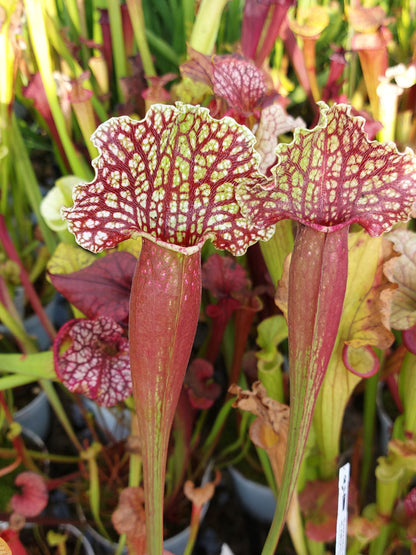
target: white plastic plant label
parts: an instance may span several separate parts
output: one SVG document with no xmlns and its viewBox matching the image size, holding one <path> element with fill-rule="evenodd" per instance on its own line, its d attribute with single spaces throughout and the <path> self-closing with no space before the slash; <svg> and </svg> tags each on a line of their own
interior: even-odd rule
<svg viewBox="0 0 416 555">
<path fill-rule="evenodd" d="M 336 538 L 335 555 L 345 555 L 346 551 L 347 539 L 348 509 L 348 495 L 350 475 L 350 464 L 347 463 L 339 469 L 338 500 L 337 524 L 336 529 Z"/>
</svg>

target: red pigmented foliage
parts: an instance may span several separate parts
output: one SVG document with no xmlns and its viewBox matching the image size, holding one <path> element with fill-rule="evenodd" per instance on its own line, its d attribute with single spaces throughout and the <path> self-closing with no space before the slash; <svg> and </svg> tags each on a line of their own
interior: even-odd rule
<svg viewBox="0 0 416 555">
<path fill-rule="evenodd" d="M 415 325 L 410 328 L 402 331 L 402 336 L 403 342 L 408 351 L 409 351 L 414 354 L 416 354 L 416 325 Z"/>
<path fill-rule="evenodd" d="M 416 488 L 413 488 L 404 499 L 404 507 L 406 515 L 409 518 L 416 518 Z"/>
<path fill-rule="evenodd" d="M 363 110 L 358 110 L 351 106 L 351 115 L 363 118 L 364 120 L 363 128 L 368 136 L 369 140 L 374 140 L 377 134 L 384 126 L 377 120 L 372 117 L 367 111 Z"/>
<path fill-rule="evenodd" d="M 203 359 L 194 359 L 188 368 L 184 383 L 191 405 L 197 409 L 208 409 L 214 402 L 221 392 L 221 386 L 213 381 L 214 368 L 211 363 Z"/>
<path fill-rule="evenodd" d="M 142 97 L 150 103 L 155 104 L 153 103 L 170 102 L 170 93 L 166 90 L 165 86 L 177 77 L 177 75 L 173 73 L 169 73 L 162 76 L 151 76 L 147 77 L 150 86 L 142 92 Z"/>
<path fill-rule="evenodd" d="M 309 538 L 316 541 L 325 542 L 333 541 L 336 535 L 337 506 L 338 500 L 338 477 L 328 481 L 315 480 L 307 483 L 304 489 L 299 495 L 299 501 L 306 520 L 306 533 Z M 348 515 L 353 516 L 357 511 L 357 490 L 351 482 L 348 500 Z"/>
<path fill-rule="evenodd" d="M 278 94 L 269 90 L 270 86 L 267 81 L 265 72 L 257 67 L 253 62 L 237 54 L 208 56 L 189 48 L 188 52 L 189 60 L 181 65 L 181 74 L 195 81 L 203 82 L 210 87 L 217 98 L 221 98 L 225 101 L 227 109 L 239 120 L 250 115 L 263 105 L 266 100 L 269 101 Z"/>
<path fill-rule="evenodd" d="M 89 266 L 76 272 L 65 274 L 49 274 L 50 279 L 55 288 L 72 304 L 90 319 L 100 316 L 110 317 L 118 323 L 127 324 L 129 309 L 129 299 L 132 280 L 137 261 L 133 255 L 127 252 L 115 252 L 95 261 Z"/>
<path fill-rule="evenodd" d="M 202 266 L 202 285 L 210 291 L 212 295 L 218 299 L 217 304 L 209 304 L 206 308 L 206 313 L 212 320 L 211 333 L 205 356 L 209 362 L 214 363 L 219 353 L 220 346 L 227 323 L 236 309 L 241 306 L 241 301 L 244 297 L 248 289 L 249 282 L 247 278 L 245 270 L 231 257 L 224 257 L 217 254 L 212 254 Z"/>
<path fill-rule="evenodd" d="M 128 340 L 123 334 L 123 328 L 110 318 L 101 316 L 94 320 L 78 319 L 68 321 L 60 330 L 53 345 L 56 374 L 60 380 L 70 391 L 82 394 L 96 401 L 100 406 L 112 406 L 124 400 L 131 395 L 132 390 L 130 364 L 128 348 Z"/>
<path fill-rule="evenodd" d="M 7 529 L 0 531 L 0 537 L 6 542 L 8 547 L 9 547 L 10 551 L 4 551 L 5 555 L 7 555 L 10 553 L 13 555 L 29 555 L 19 538 L 19 531 L 9 528 L 5 528 Z M 0 548 L 4 548 L 3 547 L 0 543 Z M 2 550 L 0 552 L 3 555 Z"/>
<path fill-rule="evenodd" d="M 340 102 L 340 90 L 343 83 L 341 78 L 347 63 L 345 56 L 345 50 L 341 47 L 331 46 L 334 48 L 334 52 L 330 56 L 330 69 L 327 81 L 322 92 L 322 99 L 326 102 L 331 100 Z"/>
<path fill-rule="evenodd" d="M 412 488 L 405 498 L 403 503 L 404 507 L 404 512 L 406 516 L 406 534 L 408 539 L 416 546 L 416 488 Z"/>
<path fill-rule="evenodd" d="M 270 224 L 284 218 L 290 218 L 319 231 L 332 232 L 356 222 L 360 223 L 370 235 L 376 236 L 391 228 L 399 220 L 408 220 L 416 198 L 416 158 L 410 148 L 400 154 L 393 142 L 383 144 L 369 141 L 363 129 L 364 119 L 351 116 L 349 106 L 340 104 L 329 107 L 320 101 L 321 118 L 318 125 L 312 130 L 296 129 L 294 141 L 290 144 L 279 144 L 277 148 L 278 162 L 272 171 L 275 178 L 275 187 L 264 189 L 264 202 L 260 205 L 258 191 L 250 191 L 247 195 L 253 195 L 254 206 L 252 215 L 254 220 Z"/>
<path fill-rule="evenodd" d="M 67 160 L 65 152 L 52 113 L 46 94 L 40 72 L 38 72 L 32 75 L 28 85 L 23 88 L 23 95 L 28 99 L 33 101 L 35 110 L 40 114 L 45 121 L 52 136 L 54 143 L 58 148 L 63 159 L 69 171 L 70 166 Z"/>
<path fill-rule="evenodd" d="M 266 83 L 263 72 L 257 68 L 254 64 L 246 60 L 235 58 L 229 56 L 221 59 L 217 58 L 213 64 L 212 80 L 215 95 L 225 99 L 230 108 L 234 109 L 245 115 L 252 113 L 261 103 L 267 91 Z"/>
<path fill-rule="evenodd" d="M 255 60 L 256 64 L 260 66 L 266 59 L 274 45 L 279 34 L 282 24 L 286 17 L 289 7 L 296 2 L 293 0 L 269 0 L 261 2 L 257 0 L 245 0 L 242 27 L 241 42 L 244 55 L 251 59 Z"/>
<path fill-rule="evenodd" d="M 79 77 L 70 81 L 67 92 L 68 100 L 72 103 L 82 103 L 90 100 L 93 94 L 91 90 L 87 89 L 82 86 L 85 80 L 90 78 L 90 73 L 91 72 L 87 71 L 82 73 Z"/>
<path fill-rule="evenodd" d="M 218 254 L 212 254 L 202 266 L 202 284 L 204 288 L 208 289 L 213 296 L 219 299 L 232 296 L 232 294 L 244 292 L 248 285 L 248 280 L 246 272 L 242 266 L 237 263 L 235 259 L 228 256 L 222 256 Z"/>
<path fill-rule="evenodd" d="M 27 471 L 19 474 L 15 480 L 15 485 L 21 488 L 21 492 L 13 495 L 10 501 L 11 508 L 16 512 L 25 517 L 33 517 L 38 515 L 46 508 L 48 501 L 48 492 L 46 483 L 40 475 L 31 471 Z"/>
<path fill-rule="evenodd" d="M 212 79 L 213 61 L 214 57 L 203 54 L 193 49 L 192 47 L 188 46 L 187 53 L 187 60 L 180 65 L 180 69 L 181 75 L 195 81 L 204 83 L 212 89 L 213 87 Z"/>
<path fill-rule="evenodd" d="M 235 254 L 243 254 L 249 245 L 260 239 L 267 240 L 272 236 L 274 229 L 263 225 L 259 227 L 252 221 L 240 200 L 247 191 L 266 180 L 258 171 L 259 156 L 253 151 L 255 139 L 250 131 L 229 118 L 218 120 L 211 118 L 207 109 L 179 103 L 175 106 L 152 105 L 144 120 L 137 121 L 124 117 L 110 119 L 98 128 L 92 139 L 101 154 L 94 162 L 96 177 L 92 182 L 74 187 L 74 206 L 63 210 L 68 226 L 81 246 L 95 252 L 114 247 L 126 238 L 140 235 L 171 249 L 188 254 L 198 251 L 207 239 L 211 239 L 217 248 L 226 249 Z"/>
</svg>

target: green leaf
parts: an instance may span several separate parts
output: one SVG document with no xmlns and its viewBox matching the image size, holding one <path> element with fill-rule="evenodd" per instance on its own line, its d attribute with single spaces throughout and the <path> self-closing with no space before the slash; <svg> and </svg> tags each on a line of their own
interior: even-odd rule
<svg viewBox="0 0 416 555">
<path fill-rule="evenodd" d="M 74 186 L 82 181 L 82 179 L 75 176 L 66 176 L 57 180 L 55 186 L 47 194 L 41 202 L 40 209 L 42 215 L 49 228 L 55 231 L 67 230 L 67 225 L 61 216 L 61 212 L 60 211 L 63 206 L 72 206 L 72 191 Z"/>
<path fill-rule="evenodd" d="M 74 206 L 62 210 L 68 222 L 68 227 L 82 247 L 97 253 L 113 247 L 129 237 L 146 236 L 177 251 L 190 253 L 198 251 L 209 238 L 218 249 L 226 249 L 236 255 L 244 254 L 248 246 L 260 239 L 267 240 L 274 234 L 273 226 L 259 226 L 248 214 L 243 200 L 246 192 L 266 179 L 258 170 L 259 156 L 254 149 L 255 137 L 247 128 L 226 117 L 220 120 L 213 119 L 206 108 L 178 103 L 174 106 L 153 104 L 142 121 L 137 121 L 125 116 L 110 119 L 99 127 L 91 138 L 101 155 L 94 161 L 96 176 L 92 182 L 74 188 Z"/>
<path fill-rule="evenodd" d="M 49 261 L 47 268 L 48 272 L 52 274 L 68 274 L 79 270 L 88 266 L 93 263 L 96 259 L 94 255 L 77 246 L 64 243 L 60 243 Z"/>
<path fill-rule="evenodd" d="M 267 362 L 271 361 L 275 358 L 277 351 L 277 345 L 287 338 L 288 331 L 285 318 L 281 315 L 275 315 L 264 320 L 260 323 L 257 329 L 258 333 L 257 340 L 257 344 L 263 349 L 256 354 L 258 358 Z"/>
<path fill-rule="evenodd" d="M 299 128 L 295 129 L 293 142 L 289 144 L 279 143 L 276 149 L 278 162 L 272 169 L 275 182 L 274 188 L 268 187 L 263 190 L 264 202 L 259 204 L 259 192 L 255 189 L 246 193 L 253 197 L 252 216 L 255 221 L 274 222 L 288 218 L 324 232 L 332 232 L 358 221 L 371 235 L 376 236 L 390 229 L 396 222 L 409 220 L 416 194 L 416 156 L 409 148 L 400 154 L 395 144 L 370 142 L 364 128 L 364 118 L 351 116 L 351 105 L 336 104 L 330 108 L 323 102 L 319 102 L 320 118 L 317 126 L 311 130 Z"/>
<path fill-rule="evenodd" d="M 257 343 L 262 349 L 256 353 L 258 360 L 258 370 L 259 378 L 265 387 L 269 396 L 279 402 L 283 402 L 283 384 L 281 367 L 284 359 L 277 346 L 287 337 L 288 331 L 286 321 L 283 315 L 276 315 L 262 321 L 257 328 L 258 334 L 257 339 Z"/>
<path fill-rule="evenodd" d="M 35 380 L 44 378 L 49 379 L 56 379 L 52 351 L 46 351 L 46 352 L 23 355 L 18 353 L 0 354 L 0 372 L 21 375 L 31 377 Z"/>
</svg>

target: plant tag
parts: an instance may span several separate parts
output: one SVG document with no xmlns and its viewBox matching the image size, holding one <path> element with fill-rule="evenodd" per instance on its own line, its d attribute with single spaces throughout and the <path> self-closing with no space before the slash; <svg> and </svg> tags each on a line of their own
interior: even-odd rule
<svg viewBox="0 0 416 555">
<path fill-rule="evenodd" d="M 345 555 L 346 551 L 347 537 L 348 507 L 348 494 L 350 474 L 350 464 L 347 463 L 339 469 L 338 501 L 337 523 L 336 528 L 336 538 L 335 555 Z"/>
</svg>

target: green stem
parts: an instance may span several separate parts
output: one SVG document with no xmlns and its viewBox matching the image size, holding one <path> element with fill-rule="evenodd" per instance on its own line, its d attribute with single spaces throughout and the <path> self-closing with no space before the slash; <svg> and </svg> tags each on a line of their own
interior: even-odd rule
<svg viewBox="0 0 416 555">
<path fill-rule="evenodd" d="M 377 466 L 375 471 L 376 479 L 376 506 L 378 514 L 386 518 L 391 518 L 400 490 L 400 486 L 403 479 L 403 475 L 405 474 L 404 467 L 392 464 L 389 457 L 379 457 Z"/>
<path fill-rule="evenodd" d="M 368 486 L 370 473 L 373 461 L 373 445 L 376 416 L 376 402 L 377 390 L 379 379 L 379 371 L 375 375 L 365 380 L 364 405 L 363 417 L 364 421 L 363 440 L 363 450 L 361 467 L 360 486 L 360 501 L 362 505 L 365 500 L 366 491 Z"/>
<path fill-rule="evenodd" d="M 10 167 L 9 137 L 10 131 L 10 115 L 13 101 L 14 73 L 15 58 L 14 51 L 9 34 L 9 24 L 13 14 L 14 9 L 13 2 L 9 8 L 4 4 L 2 16 L 3 16 L 2 23 L 0 30 L 0 171 L 0 207 L 1 213 L 6 214 L 7 210 L 9 177 Z M 8 9 L 11 12 L 7 13 Z"/>
<path fill-rule="evenodd" d="M 14 374 L 6 376 L 0 378 L 0 391 L 5 391 L 13 389 L 13 388 L 28 384 L 37 381 L 33 378 L 29 376 L 15 375 Z"/>
<path fill-rule="evenodd" d="M 192 30 L 192 26 L 194 21 L 195 15 L 195 5 L 194 0 L 182 0 L 183 23 L 186 43 L 188 41 Z"/>
<path fill-rule="evenodd" d="M 322 542 L 317 541 L 309 539 L 307 540 L 308 554 L 311 555 L 324 555 L 325 551 L 325 544 Z"/>
<path fill-rule="evenodd" d="M 20 184 L 22 184 L 24 192 L 28 199 L 31 209 L 32 209 L 40 228 L 44 242 L 50 254 L 55 250 L 57 243 L 54 234 L 46 224 L 40 212 L 40 205 L 42 200 L 42 196 L 39 189 L 37 179 L 18 125 L 15 115 L 13 115 L 11 121 L 10 145 L 12 157 L 20 162 L 16 166 L 16 173 Z"/>
<path fill-rule="evenodd" d="M 127 76 L 127 63 L 125 49 L 123 39 L 123 33 L 121 12 L 119 0 L 109 0 L 107 1 L 111 33 L 114 62 L 114 67 L 117 91 L 119 102 L 124 102 L 124 97 L 120 84 L 122 78 Z"/>
<path fill-rule="evenodd" d="M 190 532 L 187 544 L 185 549 L 183 555 L 192 555 L 194 546 L 196 541 L 200 524 L 201 514 L 202 507 L 200 507 L 193 505 L 192 510 L 191 520 L 190 527 Z"/>
<path fill-rule="evenodd" d="M 294 242 L 292 224 L 291 220 L 288 219 L 279 221 L 276 225 L 274 235 L 269 241 L 265 242 L 260 241 L 260 245 L 263 257 L 272 280 L 275 287 L 278 282 L 281 278 L 283 273 L 283 264 L 288 254 L 292 251 Z"/>
<path fill-rule="evenodd" d="M 84 21 L 84 18 L 81 18 L 82 12 L 79 10 L 83 8 L 83 6 L 78 4 L 77 0 L 67 0 L 65 3 L 65 7 L 68 12 L 71 21 L 74 27 L 77 34 L 82 36 L 83 33 L 85 33 L 84 36 L 86 36 L 86 30 L 85 26 L 81 26 L 81 21 Z"/>
<path fill-rule="evenodd" d="M 269 457 L 264 449 L 256 446 L 256 451 L 262 467 L 263 474 L 269 487 L 273 492 L 276 498 L 277 496 L 277 491 L 276 482 L 272 467 L 270 461 Z"/>
<path fill-rule="evenodd" d="M 142 480 L 142 458 L 141 454 L 135 452 L 131 452 L 129 459 L 129 487 L 135 487 L 139 486 Z M 134 414 L 132 414 L 131 425 L 131 435 L 134 437 L 139 437 L 139 432 L 137 424 L 137 420 Z"/>
<path fill-rule="evenodd" d="M 3 7 L 2 17 L 6 19 L 2 19 L 2 26 L 0 30 L 0 50 L 1 60 L 0 69 L 0 82 L 2 86 L 0 88 L 0 104 L 5 111 L 2 116 L 7 112 L 13 101 L 13 71 L 15 58 L 12 44 L 10 40 L 9 31 L 9 24 L 12 13 L 7 13 Z M 11 12 L 14 10 L 9 8 Z"/>
<path fill-rule="evenodd" d="M 89 178 L 90 173 L 76 151 L 67 131 L 65 119 L 57 98 L 55 82 L 53 76 L 51 59 L 42 7 L 42 3 L 36 0 L 25 0 L 26 18 L 28 23 L 29 31 L 34 53 L 41 76 L 47 98 L 64 150 L 71 167 L 73 174 L 85 178 Z"/>
<path fill-rule="evenodd" d="M 139 50 L 140 56 L 143 66 L 144 72 L 146 76 L 155 76 L 156 72 L 146 37 L 146 29 L 142 5 L 142 0 L 126 0 L 127 5 L 134 32 L 135 39 Z"/>
<path fill-rule="evenodd" d="M 382 526 L 377 537 L 371 542 L 369 550 L 369 555 L 378 555 L 386 552 L 385 550 L 389 543 L 391 532 L 394 527 L 394 523 L 387 523 L 383 526 Z"/>
<path fill-rule="evenodd" d="M 9 142 L 10 130 L 10 119 L 8 115 L 8 108 L 6 104 L 0 104 L 0 168 L 0 212 L 3 214 L 7 214 L 7 208 L 9 195 L 8 193 L 11 157 Z M 0 51 L 2 47 L 0 42 Z M 0 32 L 0 38 L 2 35 Z"/>
<path fill-rule="evenodd" d="M 33 450 L 27 449 L 26 451 L 31 458 L 35 460 L 45 461 L 50 461 L 59 463 L 70 464 L 75 464 L 79 462 L 79 456 L 63 455 L 55 454 L 47 452 L 41 452 Z M 0 458 L 11 458 L 17 454 L 13 448 L 1 447 L 0 450 Z"/>
<path fill-rule="evenodd" d="M 18 253 L 8 233 L 4 217 L 1 213 L 0 215 L 0 241 L 9 259 L 15 262 L 19 268 L 20 273 L 19 274 L 20 280 L 24 288 L 26 294 L 34 311 L 38 317 L 41 323 L 51 340 L 53 340 L 56 334 L 54 327 L 46 313 L 34 287 L 30 280 L 26 270 L 21 261 Z"/>
<path fill-rule="evenodd" d="M 162 39 L 155 33 L 149 29 L 146 29 L 146 37 L 153 50 L 176 66 L 179 66 L 180 62 L 180 59 L 178 55 L 175 51 L 167 42 Z"/>
<path fill-rule="evenodd" d="M 52 379 L 57 376 L 54 371 L 53 355 L 51 351 L 38 353 L 36 352 L 25 356 L 19 353 L 0 353 L 0 371 L 9 372 L 18 375 L 28 376 L 34 381 L 41 379 Z"/>
<path fill-rule="evenodd" d="M 404 414 L 404 430 L 406 435 L 416 438 L 416 355 L 408 351 L 405 356 L 400 370 L 399 379 L 399 390 L 401 401 L 402 399 Z"/>
<path fill-rule="evenodd" d="M 88 462 L 89 482 L 89 495 L 91 512 L 98 529 L 101 534 L 108 539 L 110 538 L 101 520 L 100 505 L 100 488 L 99 469 L 97 460 L 97 456 L 103 447 L 98 443 L 94 443 L 86 450 L 80 456 Z"/>
<path fill-rule="evenodd" d="M 85 145 L 86 143 L 91 160 L 95 159 L 98 155 L 98 151 L 91 141 L 90 139 L 96 127 L 94 111 L 91 98 L 78 102 L 79 101 L 72 102 L 72 108 L 77 120 Z"/>
<path fill-rule="evenodd" d="M 358 555 L 362 552 L 369 541 L 355 538 L 350 545 L 347 550 L 347 555 Z"/>
<path fill-rule="evenodd" d="M 0 301 L 0 319 L 3 323 L 10 331 L 14 337 L 19 343 L 22 347 L 24 351 L 28 353 L 32 353 L 36 352 L 36 347 L 33 341 L 27 334 L 21 322 L 15 320 L 11 314 L 4 305 Z"/>
<path fill-rule="evenodd" d="M 189 42 L 190 46 L 197 51 L 210 56 L 213 52 L 220 24 L 222 13 L 228 0 L 202 0 L 199 6 L 196 18 L 192 30 Z"/>
<path fill-rule="evenodd" d="M 63 427 L 68 437 L 72 442 L 78 452 L 81 452 L 83 448 L 79 441 L 77 436 L 74 431 L 72 425 L 56 391 L 51 381 L 45 379 L 41 379 L 40 384 L 42 388 L 45 392 L 47 396 L 49 402 L 59 420 Z"/>
</svg>

